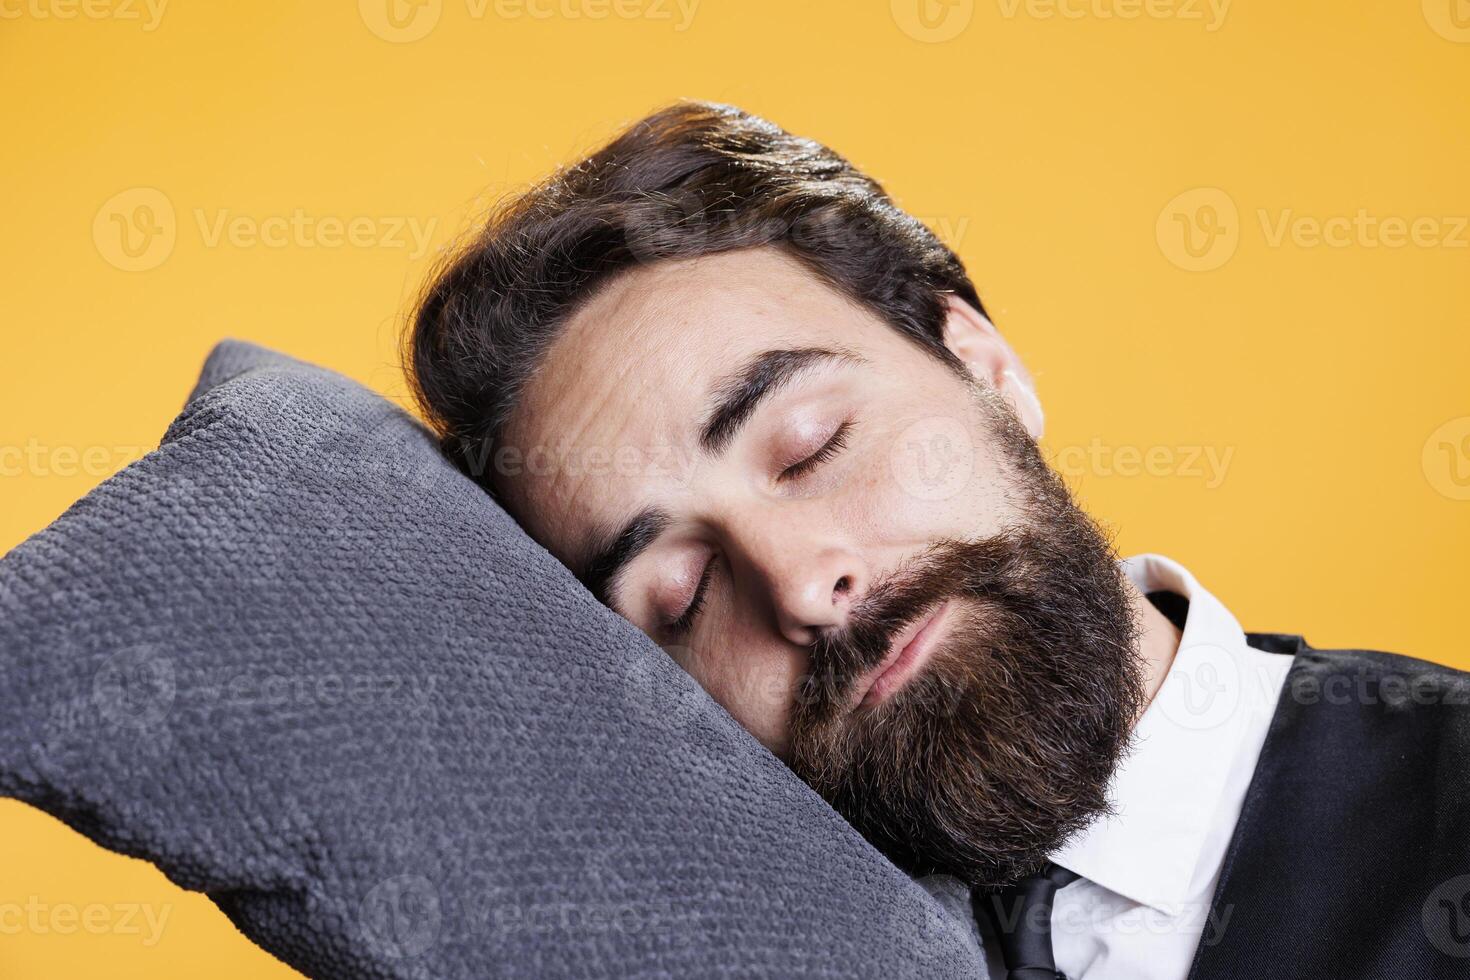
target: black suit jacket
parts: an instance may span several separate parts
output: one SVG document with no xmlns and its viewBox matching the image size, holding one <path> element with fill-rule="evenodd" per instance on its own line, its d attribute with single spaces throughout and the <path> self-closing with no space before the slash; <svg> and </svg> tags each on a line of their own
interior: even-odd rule
<svg viewBox="0 0 1470 980">
<path fill-rule="evenodd" d="M 1189 980 L 1400 978 L 1407 980 L 1470 980 L 1470 674 L 1402 656 L 1369 651 L 1313 649 L 1298 635 L 1251 633 L 1246 640 L 1257 649 L 1294 658 L 1224 861 L 1208 926 L 1196 953 Z"/>
</svg>

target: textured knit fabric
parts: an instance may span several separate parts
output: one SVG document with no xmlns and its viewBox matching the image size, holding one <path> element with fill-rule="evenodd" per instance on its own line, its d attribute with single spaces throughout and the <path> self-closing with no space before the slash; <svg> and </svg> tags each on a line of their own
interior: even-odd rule
<svg viewBox="0 0 1470 980">
<path fill-rule="evenodd" d="M 109 480 L 0 562 L 0 792 L 35 804 L 108 848 L 155 862 L 177 884 L 207 893 L 249 938 L 308 974 L 325 977 L 985 977 L 971 922 L 944 883 L 913 882 L 878 854 L 633 627 L 604 608 L 437 451 L 430 436 L 395 406 L 342 377 L 248 345 L 226 342 L 215 350 L 189 403 L 154 452 Z"/>
</svg>

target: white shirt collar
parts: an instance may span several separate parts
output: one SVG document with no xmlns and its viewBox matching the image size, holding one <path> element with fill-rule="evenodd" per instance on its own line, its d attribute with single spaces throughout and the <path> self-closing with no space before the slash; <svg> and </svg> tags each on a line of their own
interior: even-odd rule
<svg viewBox="0 0 1470 980">
<path fill-rule="evenodd" d="M 1052 855 L 1053 861 L 1132 901 L 1174 916 L 1194 902 L 1207 901 L 1241 806 L 1291 658 L 1261 653 L 1247 646 L 1243 630 L 1230 612 L 1181 565 L 1160 555 L 1144 554 L 1123 561 L 1120 566 L 1142 592 L 1169 591 L 1190 600 L 1179 649 L 1161 686 L 1136 726 L 1134 745 L 1116 771 L 1109 792 L 1117 814 L 1096 820 Z"/>
</svg>

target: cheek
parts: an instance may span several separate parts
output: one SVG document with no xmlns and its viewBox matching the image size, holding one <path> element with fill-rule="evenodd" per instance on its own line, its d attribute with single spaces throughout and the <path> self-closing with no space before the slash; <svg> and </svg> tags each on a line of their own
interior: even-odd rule
<svg viewBox="0 0 1470 980">
<path fill-rule="evenodd" d="M 739 723 L 773 753 L 781 755 L 786 749 L 791 703 L 806 660 L 804 654 L 788 645 L 766 642 L 762 644 L 738 638 L 720 640 L 725 645 L 684 651 L 680 661 L 688 673 Z"/>
<path fill-rule="evenodd" d="M 965 397 L 905 404 L 876 435 L 863 479 L 855 483 L 858 500 L 854 509 L 868 521 L 878 523 L 885 533 L 904 540 L 986 535 L 998 529 L 1010 511 L 999 461 L 977 410 Z"/>
</svg>

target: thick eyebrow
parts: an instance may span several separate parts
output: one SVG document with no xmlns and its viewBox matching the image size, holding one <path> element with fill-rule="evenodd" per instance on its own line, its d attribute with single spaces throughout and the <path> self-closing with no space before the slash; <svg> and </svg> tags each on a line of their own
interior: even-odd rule
<svg viewBox="0 0 1470 980">
<path fill-rule="evenodd" d="M 768 350 L 751 358 L 746 364 L 716 383 L 712 391 L 712 402 L 700 430 L 699 445 L 707 454 L 716 456 L 724 452 L 764 399 L 783 387 L 804 371 L 823 363 L 866 363 L 861 356 L 849 350 L 814 347 Z"/>
<path fill-rule="evenodd" d="M 796 378 L 802 372 L 825 363 L 863 364 L 867 360 L 849 349 L 809 347 L 792 349 L 772 349 L 753 356 L 740 368 L 716 382 L 711 389 L 710 404 L 699 429 L 698 446 L 708 455 L 717 456 L 726 451 L 744 424 L 750 419 L 763 401 Z M 639 512 L 619 530 L 595 535 L 590 554 L 576 576 L 600 602 L 611 607 L 620 573 L 667 529 L 673 520 L 665 510 L 649 507 Z"/>
<path fill-rule="evenodd" d="M 671 518 L 665 511 L 647 507 L 614 534 L 604 536 L 577 576 L 601 603 L 611 606 L 611 595 L 620 572 L 654 541 L 671 524 Z"/>
</svg>

